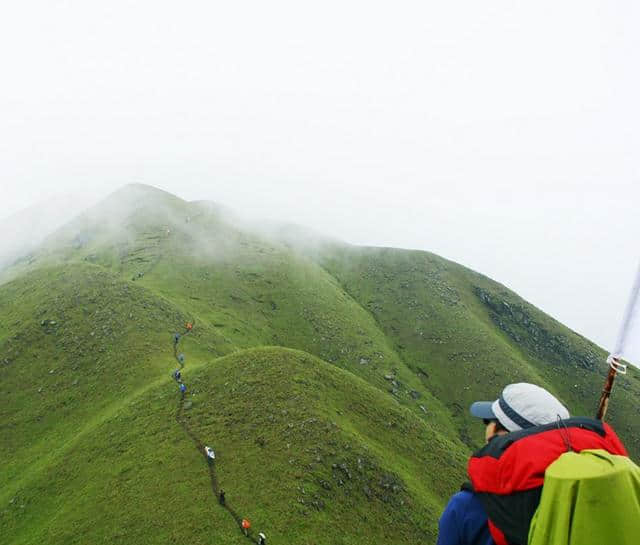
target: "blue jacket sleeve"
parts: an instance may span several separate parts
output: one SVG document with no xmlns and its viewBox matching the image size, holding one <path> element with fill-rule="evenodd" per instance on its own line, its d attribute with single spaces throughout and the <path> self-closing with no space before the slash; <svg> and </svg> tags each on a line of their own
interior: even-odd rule
<svg viewBox="0 0 640 545">
<path fill-rule="evenodd" d="M 461 503 L 460 492 L 451 498 L 439 520 L 439 530 L 438 534 L 437 545 L 463 545 L 460 533 L 460 501 Z"/>
<path fill-rule="evenodd" d="M 487 516 L 481 503 L 474 493 L 464 490 L 452 496 L 439 521 L 439 532 L 437 545 L 495 545 L 488 530 Z"/>
</svg>

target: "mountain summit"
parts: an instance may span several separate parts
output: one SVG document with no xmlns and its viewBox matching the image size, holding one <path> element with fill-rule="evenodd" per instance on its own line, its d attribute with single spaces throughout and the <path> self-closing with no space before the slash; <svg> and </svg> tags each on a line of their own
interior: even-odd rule
<svg viewBox="0 0 640 545">
<path fill-rule="evenodd" d="M 190 203 L 152 187 L 136 184 L 124 187 L 47 238 L 43 244 L 3 271 L 0 289 L 0 363 L 2 367 L 0 505 L 0 540 L 4 543 L 246 543 L 236 518 L 251 520 L 251 537 L 264 530 L 270 543 L 358 544 L 435 542 L 438 516 L 447 498 L 465 480 L 466 458 L 482 442 L 482 429 L 467 414 L 471 401 L 495 398 L 507 382 L 535 382 L 555 393 L 575 416 L 594 413 L 606 369 L 604 352 L 492 280 L 428 252 L 352 246 L 292 227 L 263 230 L 248 225 L 222 207 L 206 202 Z M 619 383 L 609 417 L 636 460 L 640 452 L 640 424 L 630 418 L 640 402 L 640 381 L 630 375 Z M 172 374 L 179 365 L 186 390 L 183 397 Z M 223 488 L 231 510 L 223 508 L 215 495 Z M 204 444 L 215 451 L 215 461 L 204 457 Z"/>
</svg>

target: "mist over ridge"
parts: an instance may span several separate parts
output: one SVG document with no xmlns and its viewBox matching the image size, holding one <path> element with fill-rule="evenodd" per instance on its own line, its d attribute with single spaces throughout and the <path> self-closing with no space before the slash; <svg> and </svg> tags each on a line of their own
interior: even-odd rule
<svg viewBox="0 0 640 545">
<path fill-rule="evenodd" d="M 445 507 L 467 481 L 469 456 L 486 444 L 484 421 L 469 415 L 472 402 L 498 399 L 505 385 L 523 381 L 544 387 L 575 416 L 595 416 L 612 353 L 640 366 L 640 297 L 628 297 L 638 264 L 640 108 L 639 99 L 640 3 L 582 0 L 503 3 L 462 2 L 252 2 L 47 2 L 9 2 L 0 19 L 3 83 L 0 87 L 0 195 L 0 545 L 249 545 L 266 533 L 267 545 L 435 545 Z M 617 376 L 606 418 L 636 463 L 640 461 L 640 368 Z M 566 428 L 559 432 L 568 451 L 581 440 Z M 603 513 L 621 513 L 610 501 Z M 541 460 L 537 447 L 523 450 Z"/>
</svg>

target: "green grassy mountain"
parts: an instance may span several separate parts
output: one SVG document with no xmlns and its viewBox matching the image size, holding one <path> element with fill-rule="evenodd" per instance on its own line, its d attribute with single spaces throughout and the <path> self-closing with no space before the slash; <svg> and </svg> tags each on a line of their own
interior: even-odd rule
<svg viewBox="0 0 640 545">
<path fill-rule="evenodd" d="M 244 543 L 235 520 L 216 503 L 205 459 L 185 430 L 216 449 L 215 476 L 236 513 L 252 520 L 252 536 L 263 530 L 271 543 L 334 544 L 435 542 L 437 519 L 445 501 L 464 479 L 466 457 L 480 443 L 483 430 L 466 413 L 472 400 L 494 398 L 506 382 L 533 381 L 556 393 L 575 414 L 593 414 L 605 372 L 605 353 L 494 281 L 427 252 L 350 246 L 297 228 L 255 228 L 213 203 L 190 203 L 148 186 L 133 185 L 123 188 L 49 237 L 40 247 L 0 273 L 0 361 L 2 397 L 0 404 L 0 543 Z M 631 374 L 618 382 L 609 417 L 635 458 L 640 454 L 640 425 L 637 421 L 640 381 Z M 182 411 L 179 391 L 169 375 L 176 366 L 171 336 L 190 320 L 196 325 L 178 347 L 186 356 L 183 378 L 188 388 Z"/>
</svg>

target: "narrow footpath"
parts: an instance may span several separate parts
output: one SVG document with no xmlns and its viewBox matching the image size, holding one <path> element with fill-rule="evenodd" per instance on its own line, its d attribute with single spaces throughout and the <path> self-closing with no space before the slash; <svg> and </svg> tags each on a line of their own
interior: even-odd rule
<svg viewBox="0 0 640 545">
<path fill-rule="evenodd" d="M 249 540 L 260 545 L 262 543 L 259 538 L 254 537 L 251 529 L 245 527 L 248 521 L 242 517 L 227 503 L 226 499 L 222 496 L 217 477 L 215 467 L 217 463 L 219 452 L 214 448 L 216 459 L 210 459 L 205 452 L 205 445 L 189 427 L 184 416 L 184 407 L 186 387 L 182 381 L 180 372 L 185 368 L 185 358 L 184 354 L 178 352 L 178 346 L 181 339 L 192 331 L 193 324 L 189 323 L 185 325 L 185 330 L 182 334 L 176 333 L 173 340 L 173 348 L 174 356 L 180 367 L 174 374 L 174 378 L 180 387 L 180 397 L 175 416 L 176 421 L 191 439 L 198 450 L 204 457 L 208 467 L 212 491 L 220 506 L 226 510 L 233 518 L 242 533 Z"/>
</svg>

